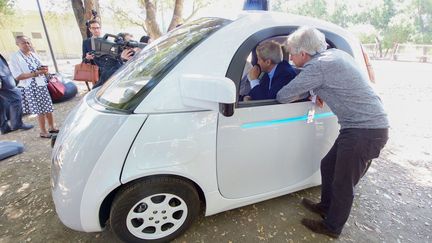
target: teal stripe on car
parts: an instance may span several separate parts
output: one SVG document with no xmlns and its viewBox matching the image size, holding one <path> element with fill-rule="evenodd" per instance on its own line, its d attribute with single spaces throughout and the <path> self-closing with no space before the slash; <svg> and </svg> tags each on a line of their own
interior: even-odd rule
<svg viewBox="0 0 432 243">
<path fill-rule="evenodd" d="M 280 124 L 289 123 L 300 121 L 306 121 L 307 119 L 307 114 L 303 116 L 293 117 L 289 118 L 274 120 L 265 121 L 259 122 L 246 123 L 242 125 L 241 124 L 241 128 L 246 129 L 260 127 L 271 126 Z M 326 118 L 334 116 L 334 112 L 329 112 L 325 113 L 315 114 L 314 119 L 319 119 Z"/>
</svg>

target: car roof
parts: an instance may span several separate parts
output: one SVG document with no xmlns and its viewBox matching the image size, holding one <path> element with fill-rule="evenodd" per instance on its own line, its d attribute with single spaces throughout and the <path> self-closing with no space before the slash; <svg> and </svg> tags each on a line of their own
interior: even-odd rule
<svg viewBox="0 0 432 243">
<path fill-rule="evenodd" d="M 246 32 L 253 32 L 262 29 L 280 26 L 308 26 L 334 33 L 346 39 L 349 43 L 358 42 L 357 38 L 352 34 L 339 26 L 329 22 L 315 18 L 304 16 L 286 13 L 270 11 L 248 10 L 249 11 L 228 12 L 207 14 L 205 17 L 214 17 L 227 19 L 233 21 L 230 25 L 241 25 L 242 30 Z M 205 16 L 196 15 L 195 18 L 199 18 Z"/>
<path fill-rule="evenodd" d="M 255 27 L 257 28 L 261 26 L 265 28 L 266 27 L 283 26 L 308 26 L 335 33 L 340 36 L 350 40 L 356 39 L 351 33 L 337 25 L 326 21 L 310 17 L 292 14 L 278 12 L 262 11 L 244 11 L 238 15 L 237 19 L 233 20 L 235 22 L 241 23 L 243 22 L 250 23 L 251 27 Z"/>
</svg>

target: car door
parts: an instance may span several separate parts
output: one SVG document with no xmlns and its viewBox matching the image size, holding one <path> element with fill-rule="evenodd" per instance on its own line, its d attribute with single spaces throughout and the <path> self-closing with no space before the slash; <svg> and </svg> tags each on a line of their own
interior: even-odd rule
<svg viewBox="0 0 432 243">
<path fill-rule="evenodd" d="M 219 190 L 224 197 L 232 199 L 247 197 L 292 188 L 300 188 L 305 186 L 312 175 L 319 172 L 319 165 L 321 157 L 326 153 L 334 141 L 338 126 L 334 115 L 327 106 L 316 111 L 314 122 L 307 123 L 307 115 L 312 106 L 312 102 L 302 102 L 286 104 L 278 104 L 274 99 L 265 101 L 255 101 L 246 103 L 238 102 L 232 117 L 218 116 L 217 145 L 217 174 Z M 234 56 L 227 74 L 232 80 L 240 80 L 242 75 L 237 70 L 243 70 L 246 58 L 254 46 L 261 41 L 273 36 L 289 33 L 292 28 L 269 31 L 262 31 L 245 41 Z M 239 91 L 239 85 L 237 81 L 237 88 Z"/>
</svg>

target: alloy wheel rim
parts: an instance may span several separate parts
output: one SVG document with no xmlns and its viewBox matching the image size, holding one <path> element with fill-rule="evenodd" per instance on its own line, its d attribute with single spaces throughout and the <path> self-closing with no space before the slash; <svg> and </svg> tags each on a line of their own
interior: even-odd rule
<svg viewBox="0 0 432 243">
<path fill-rule="evenodd" d="M 188 210 L 187 206 L 183 199 L 173 194 L 167 193 L 162 193 L 149 196 L 139 201 L 130 209 L 126 219 L 126 224 L 129 231 L 135 236 L 142 239 L 159 239 L 167 236 L 171 234 L 181 227 L 187 218 Z"/>
</svg>

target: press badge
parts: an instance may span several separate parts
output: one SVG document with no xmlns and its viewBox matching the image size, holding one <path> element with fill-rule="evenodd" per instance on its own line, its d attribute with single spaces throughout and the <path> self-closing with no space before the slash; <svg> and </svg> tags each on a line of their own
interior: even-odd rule
<svg viewBox="0 0 432 243">
<path fill-rule="evenodd" d="M 313 122 L 314 120 L 315 110 L 315 106 L 317 98 L 317 94 L 316 96 L 313 92 L 314 91 L 310 91 L 310 92 L 312 96 L 312 100 L 311 98 L 312 103 L 312 107 L 309 109 L 307 117 L 307 122 L 308 124 Z"/>
<path fill-rule="evenodd" d="M 307 119 L 307 123 L 312 123 L 314 119 L 315 111 L 315 107 L 313 106 L 308 112 Z"/>
</svg>

